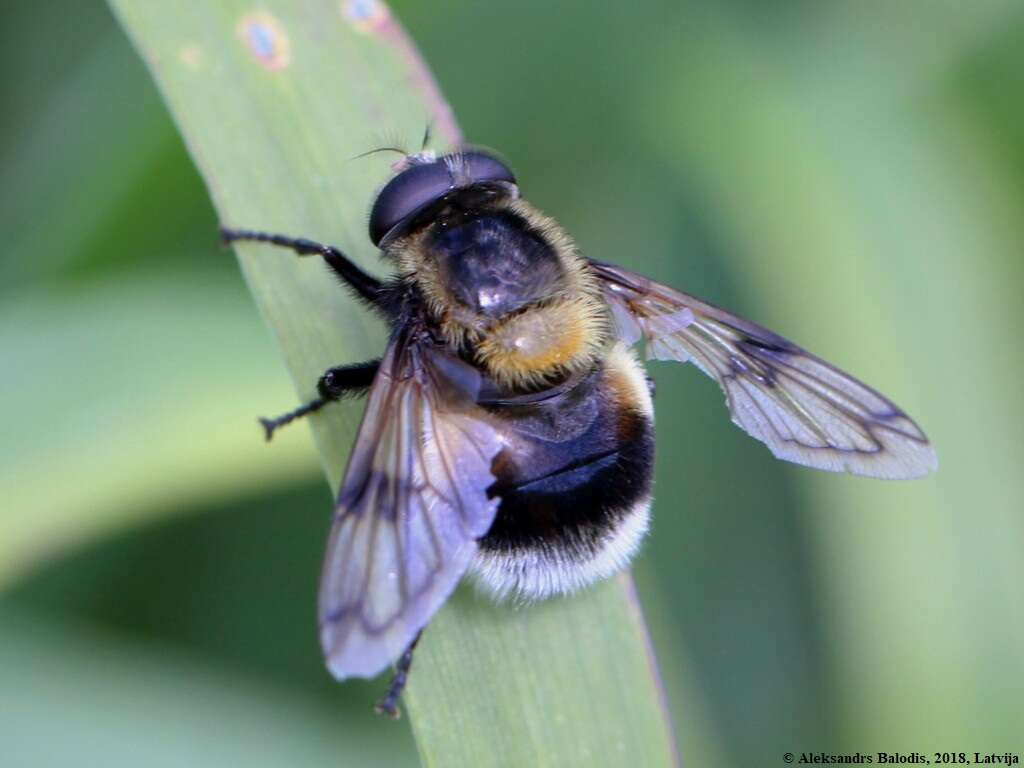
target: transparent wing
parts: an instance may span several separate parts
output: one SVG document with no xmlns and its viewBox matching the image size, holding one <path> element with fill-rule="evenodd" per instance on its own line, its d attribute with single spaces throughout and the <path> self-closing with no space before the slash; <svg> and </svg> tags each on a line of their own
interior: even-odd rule
<svg viewBox="0 0 1024 768">
<path fill-rule="evenodd" d="M 820 469 L 895 479 L 923 476 L 937 467 L 937 457 L 922 430 L 896 405 L 876 391 L 777 334 L 699 300 L 619 267 L 591 262 L 601 279 L 621 337 L 630 344 L 644 336 L 649 358 L 692 362 L 722 386 L 733 421 L 751 435 L 765 443 L 776 457 Z"/>
<path fill-rule="evenodd" d="M 397 658 L 449 596 L 474 557 L 479 539 L 491 526 L 499 500 L 488 500 L 486 490 L 494 481 L 490 466 L 501 445 L 499 435 L 473 400 L 480 381 L 471 367 L 420 345 L 402 333 L 389 346 L 371 390 L 367 406 L 339 494 L 322 575 L 319 603 L 321 641 L 329 669 L 337 678 L 374 676 Z"/>
</svg>

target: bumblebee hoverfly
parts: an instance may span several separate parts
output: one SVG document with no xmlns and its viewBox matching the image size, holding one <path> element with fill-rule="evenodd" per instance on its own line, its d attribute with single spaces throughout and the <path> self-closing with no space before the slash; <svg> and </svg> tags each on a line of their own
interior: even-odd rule
<svg viewBox="0 0 1024 768">
<path fill-rule="evenodd" d="M 397 660 L 395 679 L 377 709 L 394 716 L 419 634 L 468 571 L 495 594 L 533 599 L 574 590 L 618 571 L 629 562 L 648 528 L 654 452 L 653 385 L 631 347 L 642 338 L 649 358 L 692 362 L 721 386 L 733 421 L 779 458 L 816 468 L 886 478 L 913 478 L 937 468 L 936 456 L 923 431 L 889 399 L 775 333 L 626 269 L 585 258 L 560 226 L 521 198 L 515 177 L 505 163 L 483 150 L 465 150 L 439 156 L 428 151 L 408 156 L 376 198 L 369 222 L 369 237 L 395 272 L 384 281 L 366 274 L 336 248 L 307 240 L 247 230 L 222 229 L 224 241 L 260 241 L 319 256 L 360 301 L 379 313 L 392 328 L 389 343 L 380 360 L 331 368 L 318 380 L 319 397 L 282 417 L 262 420 L 268 440 L 276 428 L 348 395 L 369 393 L 366 408 L 340 490 L 322 574 L 319 602 L 320 635 L 328 667 L 337 678 L 374 676 Z"/>
</svg>

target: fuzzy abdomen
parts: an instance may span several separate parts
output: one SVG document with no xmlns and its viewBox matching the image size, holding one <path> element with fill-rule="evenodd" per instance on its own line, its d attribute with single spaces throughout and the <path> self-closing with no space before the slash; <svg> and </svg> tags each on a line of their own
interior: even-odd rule
<svg viewBox="0 0 1024 768">
<path fill-rule="evenodd" d="M 474 568 L 484 585 L 499 595 L 512 594 L 527 598 L 542 598 L 554 593 L 567 592 L 614 573 L 628 563 L 647 529 L 654 450 L 653 414 L 649 392 L 638 362 L 624 347 L 618 345 L 595 371 L 568 393 L 548 402 L 526 406 L 502 406 L 493 410 L 504 426 L 507 446 L 493 464 L 497 480 L 489 491 L 502 499 L 494 524 L 482 540 Z"/>
</svg>

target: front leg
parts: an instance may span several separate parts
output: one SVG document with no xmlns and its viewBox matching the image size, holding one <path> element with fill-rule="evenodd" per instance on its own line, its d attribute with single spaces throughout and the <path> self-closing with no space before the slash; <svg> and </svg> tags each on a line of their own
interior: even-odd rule
<svg viewBox="0 0 1024 768">
<path fill-rule="evenodd" d="M 349 259 L 337 247 L 321 244 L 307 239 L 256 231 L 220 227 L 220 234 L 222 241 L 227 244 L 239 241 L 250 241 L 267 243 L 293 250 L 297 255 L 320 255 L 336 275 L 361 299 L 374 308 L 387 311 L 383 304 L 385 296 L 381 281 L 364 272 Z"/>
<path fill-rule="evenodd" d="M 260 418 L 259 421 L 264 428 L 266 440 L 270 441 L 276 429 L 304 416 L 317 411 L 325 405 L 346 396 L 359 396 L 365 394 L 371 385 L 378 369 L 380 361 L 376 360 L 358 364 L 338 366 L 328 369 L 318 380 L 317 389 L 319 396 L 314 400 L 276 418 Z"/>
</svg>

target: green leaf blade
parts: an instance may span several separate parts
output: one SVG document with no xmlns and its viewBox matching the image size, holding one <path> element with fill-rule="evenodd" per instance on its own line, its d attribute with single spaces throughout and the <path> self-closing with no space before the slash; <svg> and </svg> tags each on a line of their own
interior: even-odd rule
<svg viewBox="0 0 1024 768">
<path fill-rule="evenodd" d="M 356 261 L 371 270 L 376 255 L 367 238 L 365 213 L 375 191 L 391 174 L 386 154 L 352 159 L 396 134 L 414 150 L 428 121 L 443 148 L 459 142 L 458 129 L 426 66 L 383 3 L 316 0 L 301 4 L 225 2 L 176 6 L 145 0 L 112 0 L 113 7 L 152 71 L 226 225 L 277 231 L 340 245 Z M 577 596 L 525 607 L 497 606 L 462 589 L 424 634 L 407 695 L 408 712 L 424 763 L 431 765 L 672 765 L 678 761 L 647 635 L 629 577 L 624 575 Z M 238 249 L 244 274 L 264 318 L 274 332 L 301 400 L 312 396 L 317 376 L 331 365 L 374 358 L 382 349 L 386 330 L 343 293 L 318 260 L 302 260 L 273 248 L 247 245 Z M 334 488 L 340 480 L 361 406 L 350 402 L 316 414 L 310 420 L 324 467 Z"/>
<path fill-rule="evenodd" d="M 473 735 L 461 743 L 464 752 L 458 765 L 662 765 L 678 763 L 655 662 L 630 576 L 623 574 L 575 596 L 528 606 L 494 605 L 465 588 L 454 597 L 428 630 L 446 635 L 443 643 L 423 643 L 407 695 L 413 728 L 425 766 L 452 765 L 448 746 L 461 733 Z M 437 697 L 437 690 L 449 690 L 456 694 Z"/>
</svg>

